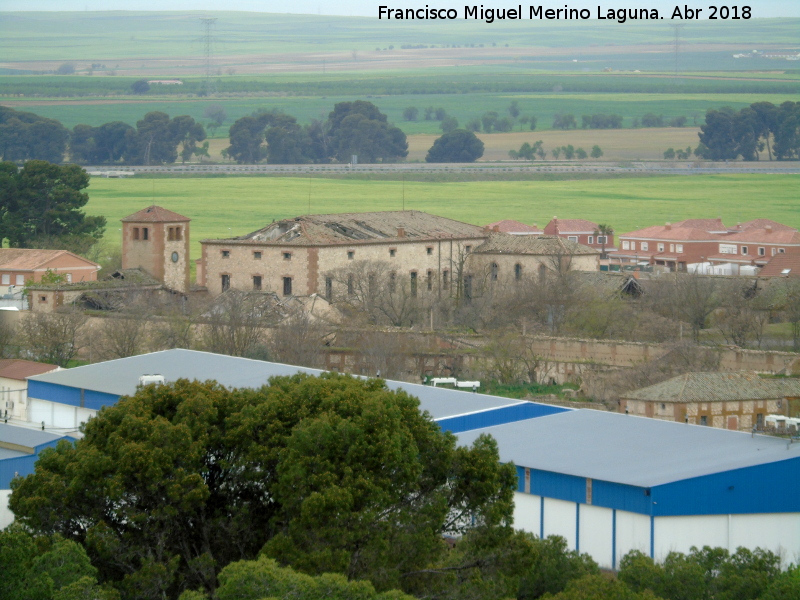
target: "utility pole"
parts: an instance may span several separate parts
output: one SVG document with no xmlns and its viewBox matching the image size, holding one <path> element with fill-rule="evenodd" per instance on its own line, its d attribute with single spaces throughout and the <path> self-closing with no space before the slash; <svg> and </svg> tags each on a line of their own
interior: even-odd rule
<svg viewBox="0 0 800 600">
<path fill-rule="evenodd" d="M 205 71 L 204 92 L 207 96 L 216 92 L 215 85 L 211 82 L 212 72 L 213 44 L 214 42 L 213 33 L 213 28 L 218 18 L 200 18 L 203 29 L 203 34 L 202 38 L 204 54 Z"/>
<path fill-rule="evenodd" d="M 674 59 L 675 63 L 674 68 L 674 76 L 677 81 L 678 75 L 678 67 L 679 45 L 679 40 L 680 30 L 686 25 L 682 23 L 674 23 L 669 25 L 673 29 L 674 35 Z"/>
</svg>

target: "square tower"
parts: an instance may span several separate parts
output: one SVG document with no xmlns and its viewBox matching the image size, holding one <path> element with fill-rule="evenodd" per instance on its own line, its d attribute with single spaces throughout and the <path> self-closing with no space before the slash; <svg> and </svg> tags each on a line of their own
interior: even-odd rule
<svg viewBox="0 0 800 600">
<path fill-rule="evenodd" d="M 190 219 L 161 207 L 153 205 L 137 212 L 122 219 L 122 269 L 140 268 L 163 283 L 166 288 L 185 293 L 189 290 L 189 252 L 190 234 L 189 227 Z"/>
</svg>

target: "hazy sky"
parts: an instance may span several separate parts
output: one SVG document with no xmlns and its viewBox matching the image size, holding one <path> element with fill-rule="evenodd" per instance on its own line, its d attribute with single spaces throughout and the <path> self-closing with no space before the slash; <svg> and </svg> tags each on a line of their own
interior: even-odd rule
<svg viewBox="0 0 800 600">
<path fill-rule="evenodd" d="M 481 4 L 467 1 L 441 0 L 309 0 L 233 0 L 226 2 L 218 0 L 0 0 L 0 11 L 50 10 L 73 11 L 94 10 L 132 10 L 141 11 L 164 10 L 230 10 L 287 13 L 314 13 L 336 15 L 377 16 L 377 6 L 384 5 L 395 8 L 422 7 L 426 5 L 439 8 L 446 7 L 460 8 L 462 13 L 465 5 Z M 546 1 L 530 0 L 522 5 L 541 5 L 547 8 L 562 8 L 565 4 L 572 8 L 591 8 L 594 17 L 598 5 L 605 9 L 610 8 L 652 7 L 670 13 L 675 6 L 687 5 L 694 8 L 704 8 L 703 15 L 708 16 L 707 5 L 719 3 L 707 0 L 577 0 L 570 2 L 563 0 Z M 800 0 L 749 0 L 746 4 L 752 7 L 754 17 L 800 17 Z M 501 2 L 485 0 L 483 6 L 498 8 L 516 6 L 520 1 Z"/>
</svg>

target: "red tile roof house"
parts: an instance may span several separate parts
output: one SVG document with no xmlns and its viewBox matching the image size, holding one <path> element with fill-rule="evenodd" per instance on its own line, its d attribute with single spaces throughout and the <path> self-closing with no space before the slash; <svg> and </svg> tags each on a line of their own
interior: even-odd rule
<svg viewBox="0 0 800 600">
<path fill-rule="evenodd" d="M 539 229 L 535 223 L 531 226 L 515 220 L 503 220 L 486 225 L 485 227 L 495 232 L 505 233 L 513 235 L 540 235 L 545 234 L 543 230 Z"/>
<path fill-rule="evenodd" d="M 719 242 L 724 236 L 714 231 L 728 231 L 716 220 L 689 220 L 678 223 L 652 226 L 618 236 L 619 249 L 615 257 L 622 262 L 639 263 L 644 262 L 661 267 L 670 271 L 687 271 L 687 264 L 705 262 L 710 255 L 719 253 Z"/>
<path fill-rule="evenodd" d="M 95 281 L 100 265 L 65 250 L 24 249 L 14 248 L 0 248 L 0 289 L 4 286 L 12 286 L 22 287 L 28 283 L 41 281 L 42 277 L 48 270 L 58 274 L 66 275 L 68 282 Z"/>
<path fill-rule="evenodd" d="M 773 256 L 769 261 L 758 273 L 759 277 L 772 277 L 795 278 L 800 279 L 800 254 L 784 254 Z"/>
<path fill-rule="evenodd" d="M 61 369 L 55 365 L 19 359 L 1 359 L 0 364 L 0 415 L 3 420 L 8 419 L 20 421 L 28 421 L 27 388 L 27 377 L 51 372 Z"/>
<path fill-rule="evenodd" d="M 599 224 L 590 221 L 581 219 L 559 219 L 555 217 L 544 227 L 544 234 L 558 236 L 583 245 L 602 251 L 604 246 L 605 252 L 616 252 L 617 248 L 614 245 L 614 236 L 613 232 L 607 236 L 598 235 L 599 231 Z"/>
<path fill-rule="evenodd" d="M 776 229 L 771 225 L 767 225 L 763 228 L 746 228 L 742 231 L 725 236 L 718 244 L 718 252 L 708 255 L 705 259 L 714 264 L 733 264 L 733 274 L 738 274 L 742 266 L 750 266 L 763 267 L 774 257 L 781 255 L 800 256 L 800 233 L 786 226 Z"/>
</svg>

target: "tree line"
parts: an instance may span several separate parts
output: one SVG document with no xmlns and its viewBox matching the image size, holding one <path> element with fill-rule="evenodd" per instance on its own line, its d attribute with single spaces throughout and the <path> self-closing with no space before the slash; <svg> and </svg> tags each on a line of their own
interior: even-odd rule
<svg viewBox="0 0 800 600">
<path fill-rule="evenodd" d="M 121 162 L 134 165 L 167 164 L 174 163 L 179 155 L 184 162 L 197 155 L 207 155 L 208 143 L 198 148 L 198 143 L 206 140 L 206 133 L 202 125 L 187 115 L 171 118 L 165 113 L 158 111 L 149 112 L 137 124 L 135 128 L 121 121 L 110 122 L 97 127 L 79 123 L 70 131 L 58 121 L 0 106 L 0 159 L 7 161 L 43 160 L 53 163 L 62 163 L 68 152 L 71 162 L 82 164 L 113 164 Z"/>
</svg>

